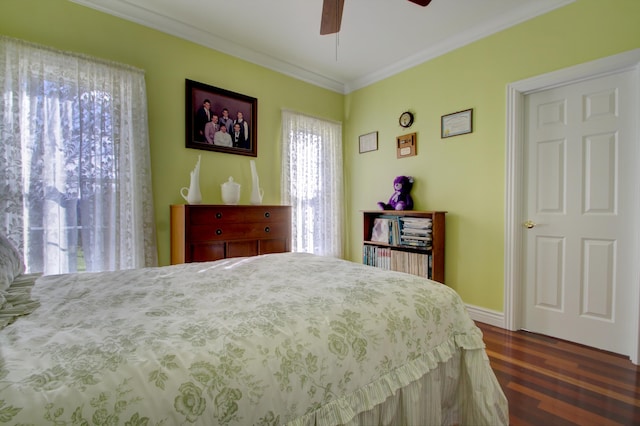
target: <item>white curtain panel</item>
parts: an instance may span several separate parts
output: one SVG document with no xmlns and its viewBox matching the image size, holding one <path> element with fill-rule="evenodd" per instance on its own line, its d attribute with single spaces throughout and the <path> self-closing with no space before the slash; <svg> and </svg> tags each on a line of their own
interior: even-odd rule
<svg viewBox="0 0 640 426">
<path fill-rule="evenodd" d="M 282 203 L 292 206 L 292 251 L 305 252 L 342 258 L 343 248 L 343 218 L 344 200 L 343 193 L 342 124 L 286 110 L 282 110 L 282 117 Z"/>
<path fill-rule="evenodd" d="M 127 66 L 0 36 L 0 87 L 2 91 L 0 116 L 0 232 L 5 233 L 24 255 L 27 272 L 66 273 L 80 270 L 93 271 L 119 270 L 157 265 L 157 254 L 151 180 L 145 80 L 143 71 Z"/>
</svg>

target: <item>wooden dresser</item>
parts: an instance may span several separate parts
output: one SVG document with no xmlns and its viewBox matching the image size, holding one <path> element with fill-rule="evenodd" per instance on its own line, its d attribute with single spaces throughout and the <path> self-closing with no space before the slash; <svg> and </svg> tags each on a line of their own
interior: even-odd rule
<svg viewBox="0 0 640 426">
<path fill-rule="evenodd" d="M 291 206 L 217 205 L 171 205 L 171 230 L 171 264 L 209 261 L 233 257 L 255 256 L 261 254 L 286 252 L 291 250 Z"/>
</svg>

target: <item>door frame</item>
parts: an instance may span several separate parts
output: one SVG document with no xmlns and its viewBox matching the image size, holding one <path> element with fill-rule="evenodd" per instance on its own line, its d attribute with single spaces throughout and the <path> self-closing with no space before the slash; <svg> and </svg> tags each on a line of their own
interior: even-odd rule
<svg viewBox="0 0 640 426">
<path fill-rule="evenodd" d="M 640 48 L 626 52 L 508 84 L 507 89 L 505 199 L 504 320 L 506 329 L 514 331 L 521 329 L 523 323 L 524 269 L 524 228 L 522 224 L 526 219 L 524 215 L 525 197 L 524 154 L 525 125 L 524 108 L 525 96 L 532 93 L 624 71 L 633 71 L 636 85 L 635 102 L 636 113 L 640 115 Z M 631 361 L 637 365 L 640 360 L 640 264 L 634 263 L 633 270 L 634 284 L 631 292 L 633 301 L 631 334 Z M 635 131 L 636 139 L 633 151 L 636 161 L 640 164 L 640 116 L 635 119 Z M 634 253 L 640 254 L 640 226 L 636 226 L 633 247 Z M 635 194 L 640 194 L 640 172 L 634 169 L 633 184 Z M 640 211 L 640 201 L 634 200 L 636 211 Z"/>
</svg>

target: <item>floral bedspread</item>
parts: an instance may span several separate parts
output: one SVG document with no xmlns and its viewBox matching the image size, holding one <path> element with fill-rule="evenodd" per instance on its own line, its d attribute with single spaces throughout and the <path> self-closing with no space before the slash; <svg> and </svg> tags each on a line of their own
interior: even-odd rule
<svg viewBox="0 0 640 426">
<path fill-rule="evenodd" d="M 487 361 L 479 329 L 471 322 L 458 295 L 446 286 L 417 277 L 327 257 L 296 253 L 284 253 L 261 256 L 117 272 L 72 274 L 38 278 L 31 295 L 42 306 L 0 331 L 0 423 L 16 424 L 237 425 L 324 424 L 353 423 L 357 413 L 370 409 L 455 356 L 475 355 L 462 372 L 454 396 L 465 403 L 441 401 L 461 412 L 455 421 L 479 424 L 506 423 L 506 402 Z"/>
</svg>

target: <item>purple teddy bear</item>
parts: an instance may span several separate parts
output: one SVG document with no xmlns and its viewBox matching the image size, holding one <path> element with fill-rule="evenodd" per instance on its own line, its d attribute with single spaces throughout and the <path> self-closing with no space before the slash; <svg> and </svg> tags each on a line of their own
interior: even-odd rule
<svg viewBox="0 0 640 426">
<path fill-rule="evenodd" d="M 412 177 L 408 176 L 399 176 L 394 179 L 394 192 L 388 203 L 378 202 L 378 206 L 383 210 L 411 210 L 413 207 L 413 201 L 410 193 L 414 181 Z"/>
</svg>

